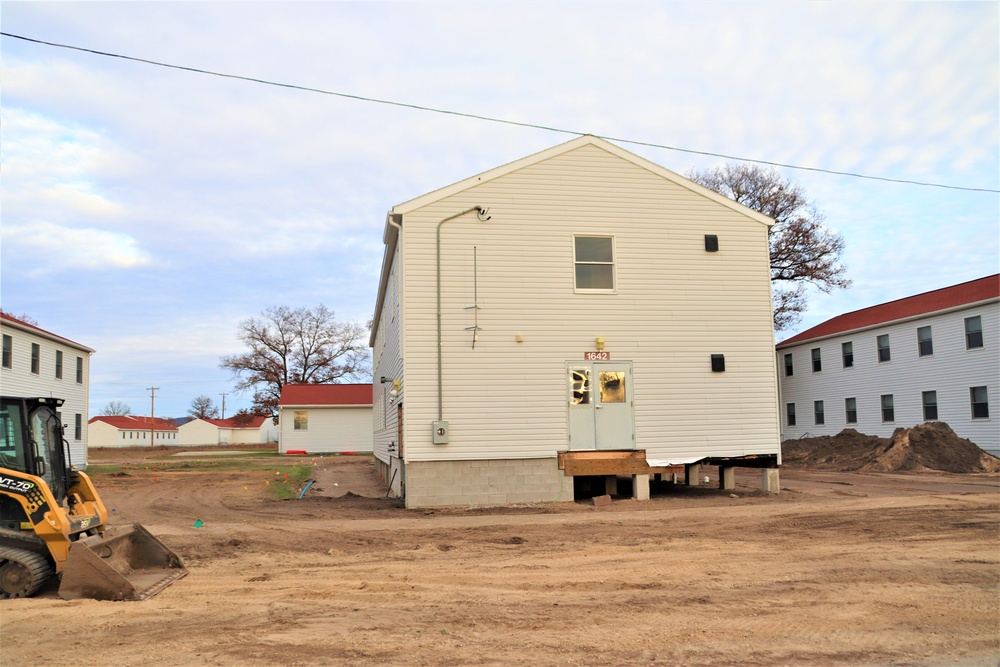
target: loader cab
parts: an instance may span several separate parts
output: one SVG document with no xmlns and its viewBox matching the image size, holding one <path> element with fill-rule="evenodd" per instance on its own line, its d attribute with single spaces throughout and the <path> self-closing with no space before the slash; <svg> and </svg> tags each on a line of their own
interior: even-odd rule
<svg viewBox="0 0 1000 667">
<path fill-rule="evenodd" d="M 0 402 L 0 467 L 37 476 L 43 479 L 59 503 L 66 497 L 69 473 L 68 458 L 58 409 L 63 403 L 63 399 L 1 397 Z"/>
</svg>

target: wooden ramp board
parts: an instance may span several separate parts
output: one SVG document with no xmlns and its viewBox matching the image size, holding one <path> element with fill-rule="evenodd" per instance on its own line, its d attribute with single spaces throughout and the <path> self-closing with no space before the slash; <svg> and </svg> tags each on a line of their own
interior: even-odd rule
<svg viewBox="0 0 1000 667">
<path fill-rule="evenodd" d="M 629 451 L 582 451 L 560 452 L 558 456 L 558 466 L 566 476 L 630 475 L 684 473 L 684 465 L 675 465 L 659 467 L 652 467 L 647 463 L 645 450 L 633 450 Z"/>
</svg>

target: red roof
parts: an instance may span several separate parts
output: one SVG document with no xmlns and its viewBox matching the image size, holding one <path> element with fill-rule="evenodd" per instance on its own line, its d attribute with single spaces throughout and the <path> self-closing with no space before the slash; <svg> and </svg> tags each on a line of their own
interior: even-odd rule
<svg viewBox="0 0 1000 667">
<path fill-rule="evenodd" d="M 821 338 L 845 332 L 873 327 L 896 321 L 993 299 L 1000 297 L 1000 273 L 983 278 L 893 301 L 837 316 L 779 343 L 776 347 L 781 348 L 809 340 Z"/>
<path fill-rule="evenodd" d="M 251 417 L 250 420 L 245 422 L 236 423 L 232 417 L 227 419 L 215 419 L 203 418 L 202 420 L 221 428 L 260 428 L 267 416 Z"/>
<path fill-rule="evenodd" d="M 94 350 L 81 344 L 43 329 L 39 327 L 12 316 L 5 312 L 0 311 L 0 319 L 8 321 L 26 329 L 32 330 L 44 336 L 64 342 L 81 350 L 93 353 Z"/>
<path fill-rule="evenodd" d="M 372 384 L 306 384 L 284 385 L 279 402 L 279 406 L 326 405 L 361 405 L 368 406 L 372 405 Z"/>
<path fill-rule="evenodd" d="M 106 423 L 120 430 L 135 430 L 176 431 L 177 427 L 173 423 L 160 418 L 156 418 L 151 428 L 149 417 L 139 416 L 102 416 L 92 417 L 88 422 L 89 425 L 99 421 Z"/>
</svg>

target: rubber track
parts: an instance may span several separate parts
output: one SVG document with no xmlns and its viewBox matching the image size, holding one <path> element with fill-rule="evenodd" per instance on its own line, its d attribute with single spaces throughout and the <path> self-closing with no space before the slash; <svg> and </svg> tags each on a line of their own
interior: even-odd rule
<svg viewBox="0 0 1000 667">
<path fill-rule="evenodd" d="M 31 551 L 9 547 L 0 547 L 0 567 L 4 566 L 9 561 L 22 565 L 30 574 L 30 583 L 14 593 L 0 589 L 0 599 L 28 597 L 36 593 L 53 574 L 52 568 L 46 558 L 40 554 Z"/>
</svg>

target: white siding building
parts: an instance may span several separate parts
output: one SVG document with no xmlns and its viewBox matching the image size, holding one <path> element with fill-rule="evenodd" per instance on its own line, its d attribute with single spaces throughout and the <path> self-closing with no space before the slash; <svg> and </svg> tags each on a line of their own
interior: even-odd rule
<svg viewBox="0 0 1000 667">
<path fill-rule="evenodd" d="M 384 234 L 385 251 L 371 339 L 374 373 L 374 450 L 380 472 L 409 507 L 573 500 L 574 488 L 564 454 L 621 452 L 665 464 L 749 465 L 772 469 L 780 462 L 777 383 L 774 356 L 768 242 L 770 219 L 608 142 L 587 135 L 396 206 L 388 213 Z"/>
<path fill-rule="evenodd" d="M 271 419 L 266 417 L 254 417 L 246 423 L 235 418 L 221 419 L 207 419 L 195 418 L 178 427 L 180 444 L 186 446 L 200 446 L 226 444 L 261 444 L 277 441 L 278 433 Z"/>
<path fill-rule="evenodd" d="M 877 437 L 889 437 L 897 427 L 910 427 L 926 421 L 945 421 L 959 436 L 967 438 L 994 454 L 1000 454 L 1000 402 L 1000 274 L 894 301 L 838 316 L 776 345 L 782 398 L 782 439 L 835 434 L 847 427 Z"/>
<path fill-rule="evenodd" d="M 157 417 L 151 425 L 149 417 L 139 416 L 101 416 L 90 419 L 88 425 L 89 443 L 91 447 L 142 447 L 179 446 L 178 429 L 172 422 Z"/>
<path fill-rule="evenodd" d="M 372 452 L 372 384 L 304 384 L 306 385 L 284 385 L 279 401 L 279 452 L 332 453 Z"/>
<path fill-rule="evenodd" d="M 65 437 L 69 443 L 72 464 L 85 469 L 87 464 L 87 419 L 89 412 L 89 362 L 94 350 L 25 322 L 4 313 L 0 313 L 0 332 L 2 336 L 2 364 L 0 368 L 0 387 L 4 396 L 61 398 L 65 401 L 60 410 L 65 431 Z"/>
</svg>

